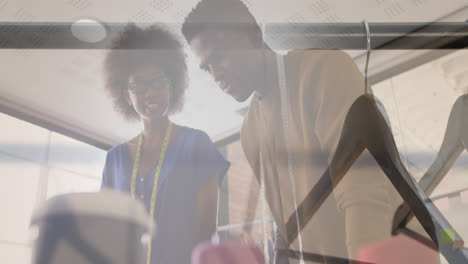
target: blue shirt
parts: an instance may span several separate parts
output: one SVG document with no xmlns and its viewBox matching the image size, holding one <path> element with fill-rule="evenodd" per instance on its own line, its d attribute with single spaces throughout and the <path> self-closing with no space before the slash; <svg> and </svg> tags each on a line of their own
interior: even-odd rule
<svg viewBox="0 0 468 264">
<path fill-rule="evenodd" d="M 196 243 L 197 226 L 196 215 L 197 195 L 200 189 L 215 176 L 220 184 L 230 164 L 218 151 L 207 134 L 201 131 L 186 127 L 182 127 L 173 137 L 168 145 L 164 162 L 160 171 L 155 209 L 156 233 L 153 238 L 151 263 L 190 263 L 191 252 Z M 109 188 L 130 193 L 133 165 L 126 143 L 113 147 L 107 154 L 103 175 L 102 188 Z M 147 175 L 138 173 L 135 188 L 135 196 L 143 201 L 149 212 L 155 172 L 157 165 L 157 158 L 151 171 Z"/>
</svg>

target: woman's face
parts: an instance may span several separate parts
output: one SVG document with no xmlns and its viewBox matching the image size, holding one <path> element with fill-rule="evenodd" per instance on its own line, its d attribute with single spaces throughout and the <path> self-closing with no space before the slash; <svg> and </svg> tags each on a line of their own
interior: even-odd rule
<svg viewBox="0 0 468 264">
<path fill-rule="evenodd" d="M 148 67 L 143 67 L 128 76 L 128 101 L 134 108 L 142 120 L 150 120 L 148 121 L 159 119 L 167 115 L 170 102 L 170 82 L 161 68 L 156 66 L 146 66 Z"/>
</svg>

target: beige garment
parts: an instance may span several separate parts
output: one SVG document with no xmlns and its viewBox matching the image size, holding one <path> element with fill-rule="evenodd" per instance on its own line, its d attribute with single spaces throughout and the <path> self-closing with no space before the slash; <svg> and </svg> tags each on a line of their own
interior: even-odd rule
<svg viewBox="0 0 468 264">
<path fill-rule="evenodd" d="M 302 50 L 291 52 L 284 57 L 288 103 L 290 138 L 298 204 L 304 198 L 327 168 L 339 138 L 344 119 L 351 105 L 364 91 L 364 78 L 350 57 L 342 51 L 330 50 Z M 390 183 L 369 153 L 365 151 L 342 180 L 302 232 L 303 248 L 305 252 L 318 253 L 335 256 L 355 258 L 359 247 L 368 243 L 390 236 L 391 222 L 394 211 L 394 198 L 395 192 Z M 241 131 L 242 145 L 246 156 L 258 180 L 259 177 L 259 152 L 262 152 L 265 177 L 266 199 L 281 232 L 285 236 L 285 223 L 294 210 L 291 187 L 288 177 L 287 156 L 287 149 L 284 142 L 279 90 L 272 90 L 260 100 L 253 99 Z M 292 244 L 291 248 L 298 250 L 297 239 Z"/>
</svg>

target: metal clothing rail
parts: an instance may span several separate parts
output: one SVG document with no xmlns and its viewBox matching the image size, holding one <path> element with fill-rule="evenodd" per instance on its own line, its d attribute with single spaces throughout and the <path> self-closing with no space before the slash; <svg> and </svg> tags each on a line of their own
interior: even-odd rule
<svg viewBox="0 0 468 264">
<path fill-rule="evenodd" d="M 126 24 L 122 23 L 101 23 L 92 22 L 60 23 L 32 23 L 0 22 L 0 48 L 5 49 L 109 49 L 114 38 Z M 372 40 L 372 50 L 381 49 L 462 49 L 468 47 L 468 22 L 436 22 L 432 23 L 369 23 L 370 31 L 370 36 Z M 365 30 L 362 23 L 268 23 L 261 26 L 265 31 L 265 35 L 271 40 L 269 44 L 273 49 L 285 48 L 290 49 L 303 49 L 307 48 L 320 49 L 366 49 Z M 190 24 L 187 28 L 196 28 L 202 26 L 207 26 L 224 30 L 229 29 L 240 29 L 254 25 L 244 23 L 224 24 Z M 92 35 L 98 32 L 104 32 L 104 37 L 96 42 L 81 41 L 76 35 L 76 31 L 83 35 Z M 170 23 L 159 23 L 170 28 L 178 28 L 182 24 Z M 137 46 L 131 49 L 141 48 Z"/>
</svg>

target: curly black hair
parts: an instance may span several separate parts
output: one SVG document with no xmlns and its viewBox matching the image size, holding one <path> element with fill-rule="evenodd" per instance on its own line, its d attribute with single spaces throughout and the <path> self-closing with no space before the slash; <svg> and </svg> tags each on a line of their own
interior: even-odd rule
<svg viewBox="0 0 468 264">
<path fill-rule="evenodd" d="M 182 26 L 182 34 L 188 43 L 202 31 L 209 29 L 216 29 L 224 31 L 227 30 L 248 30 L 252 28 L 258 28 L 257 22 L 250 10 L 241 0 L 201 0 L 191 11 L 187 16 Z"/>
<path fill-rule="evenodd" d="M 186 54 L 184 53 L 182 45 L 175 35 L 159 26 L 153 25 L 143 29 L 130 22 L 124 29 L 117 39 L 113 43 L 111 49 L 107 55 L 104 62 L 104 72 L 106 77 L 105 86 L 113 101 L 115 109 L 122 114 L 124 118 L 130 121 L 139 120 L 139 117 L 132 105 L 129 105 L 125 98 L 125 94 L 128 88 L 128 77 L 133 73 L 144 67 L 152 66 L 156 66 L 161 68 L 171 83 L 171 95 L 169 105 L 169 114 L 173 114 L 181 110 L 188 79 L 187 75 Z"/>
</svg>

